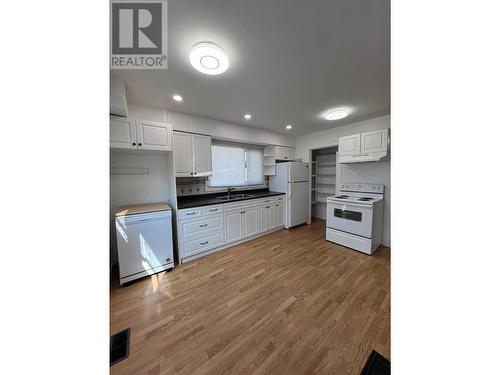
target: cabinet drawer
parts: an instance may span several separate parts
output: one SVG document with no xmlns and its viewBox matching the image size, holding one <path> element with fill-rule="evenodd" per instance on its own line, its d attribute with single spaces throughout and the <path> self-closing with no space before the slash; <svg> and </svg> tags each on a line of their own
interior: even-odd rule
<svg viewBox="0 0 500 375">
<path fill-rule="evenodd" d="M 223 222 L 222 215 L 214 215 L 206 218 L 201 218 L 198 220 L 193 220 L 185 221 L 181 223 L 183 235 L 187 235 L 202 231 L 213 229 L 222 229 Z"/>
<path fill-rule="evenodd" d="M 282 195 L 275 198 L 276 203 L 280 202 L 284 202 L 284 195 Z"/>
<path fill-rule="evenodd" d="M 274 197 L 271 197 L 269 198 L 260 199 L 257 203 L 258 206 L 269 205 L 276 203 Z"/>
<path fill-rule="evenodd" d="M 213 215 L 215 214 L 224 212 L 224 205 L 212 205 L 214 206 L 203 207 L 203 214 L 204 216 L 209 215 Z"/>
<path fill-rule="evenodd" d="M 222 230 L 209 235 L 197 240 L 189 241 L 184 243 L 184 257 L 188 256 L 208 250 L 212 248 L 218 247 L 223 245 L 223 237 Z"/>
<path fill-rule="evenodd" d="M 256 207 L 256 200 L 248 200 L 250 201 L 246 201 L 239 203 L 230 203 L 225 205 L 225 211 L 244 210 L 245 208 L 249 208 Z"/>
<path fill-rule="evenodd" d="M 194 218 L 202 216 L 202 209 L 200 208 L 194 208 L 192 209 L 188 209 L 180 210 L 179 219 L 180 220 Z"/>
</svg>

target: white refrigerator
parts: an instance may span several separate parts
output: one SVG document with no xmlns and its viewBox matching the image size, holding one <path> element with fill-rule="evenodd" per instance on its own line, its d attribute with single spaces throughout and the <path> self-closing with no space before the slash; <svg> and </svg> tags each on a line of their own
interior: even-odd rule
<svg viewBox="0 0 500 375">
<path fill-rule="evenodd" d="M 286 194 L 285 207 L 285 228 L 290 228 L 302 224 L 307 223 L 309 214 L 309 168 L 308 163 L 294 162 L 276 163 L 276 174 L 270 177 L 270 181 L 269 188 L 271 191 L 282 192 Z"/>
</svg>

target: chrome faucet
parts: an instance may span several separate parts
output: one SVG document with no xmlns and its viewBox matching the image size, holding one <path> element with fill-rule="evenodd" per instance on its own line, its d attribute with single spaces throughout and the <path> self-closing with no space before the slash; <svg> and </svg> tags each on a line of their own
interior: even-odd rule
<svg viewBox="0 0 500 375">
<path fill-rule="evenodd" d="M 228 198 L 229 200 L 230 194 L 231 192 L 235 190 L 235 188 L 231 186 L 230 185 L 227 189 Z"/>
</svg>

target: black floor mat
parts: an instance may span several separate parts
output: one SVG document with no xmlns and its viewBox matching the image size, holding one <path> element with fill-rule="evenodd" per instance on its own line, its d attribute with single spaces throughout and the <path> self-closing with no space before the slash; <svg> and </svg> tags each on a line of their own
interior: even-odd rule
<svg viewBox="0 0 500 375">
<path fill-rule="evenodd" d="M 390 375 L 390 362 L 384 357 L 377 352 L 373 350 L 370 355 L 360 375 Z"/>
<path fill-rule="evenodd" d="M 130 327 L 125 330 L 120 332 L 115 334 L 116 335 L 111 336 L 110 345 L 110 367 L 124 359 L 128 358 L 129 351 Z"/>
</svg>

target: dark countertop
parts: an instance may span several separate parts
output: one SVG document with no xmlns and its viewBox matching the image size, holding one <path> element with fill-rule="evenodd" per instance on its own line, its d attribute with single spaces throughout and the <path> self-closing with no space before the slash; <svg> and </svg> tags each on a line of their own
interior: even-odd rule
<svg viewBox="0 0 500 375">
<path fill-rule="evenodd" d="M 227 195 L 227 193 L 221 193 L 198 195 L 179 197 L 177 198 L 178 209 L 182 209 L 219 204 L 230 203 L 247 200 L 269 197 L 270 196 L 283 195 L 286 193 L 276 192 L 270 191 L 266 189 L 257 190 L 235 191 L 231 193 L 232 195 L 239 194 L 245 194 L 252 195 L 252 197 L 246 198 L 242 198 L 227 200 L 221 200 L 216 198 L 218 197 Z"/>
</svg>

